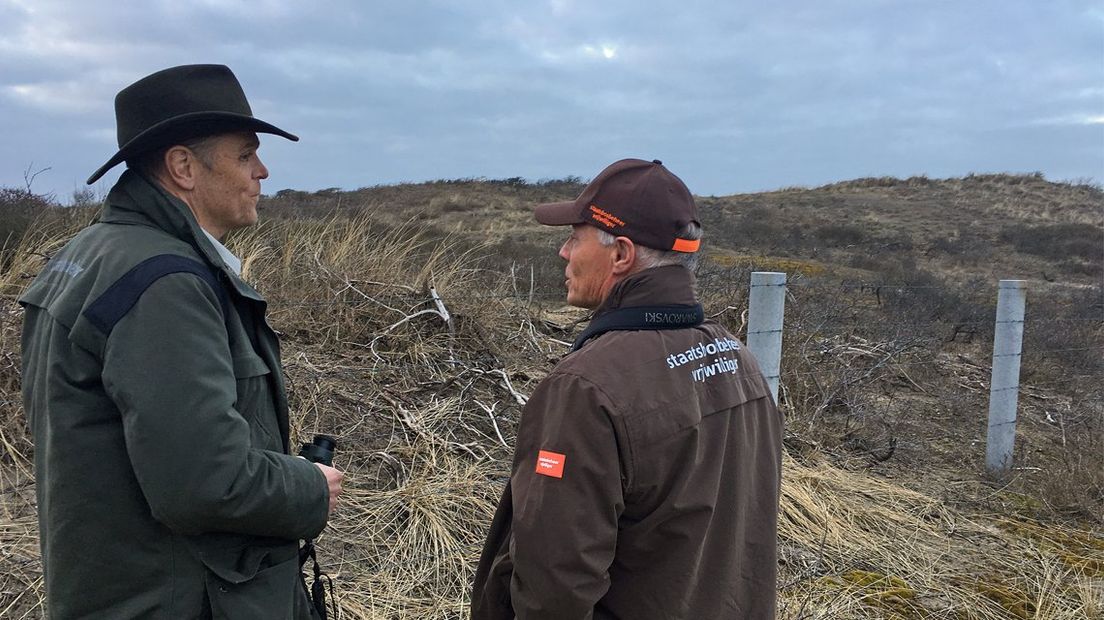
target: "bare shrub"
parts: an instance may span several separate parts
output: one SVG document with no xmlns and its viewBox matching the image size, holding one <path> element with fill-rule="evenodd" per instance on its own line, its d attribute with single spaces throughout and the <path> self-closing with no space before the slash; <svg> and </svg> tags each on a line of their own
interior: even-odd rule
<svg viewBox="0 0 1104 620">
<path fill-rule="evenodd" d="M 10 249 L 18 245 L 32 223 L 48 211 L 53 209 L 54 205 L 45 198 L 22 189 L 6 188 L 0 188 L 0 253 L 5 260 L 10 256 Z"/>
<path fill-rule="evenodd" d="M 447 213 L 454 212 L 467 212 L 479 209 L 486 205 L 482 201 L 456 193 L 431 199 L 428 207 L 432 210 L 440 210 Z"/>
<path fill-rule="evenodd" d="M 1052 259 L 1063 259 L 1074 257 L 1097 264 L 1104 262 L 1104 229 L 1094 225 L 1081 223 L 1063 223 L 1057 224 L 1032 226 L 1019 224 L 1006 227 L 1000 234 L 1000 239 L 1013 245 L 1018 251 L 1037 255 Z"/>
<path fill-rule="evenodd" d="M 863 228 L 853 224 L 841 223 L 829 223 L 815 229 L 813 233 L 815 237 L 821 244 L 829 247 L 836 246 L 840 246 L 855 245 L 861 243 L 867 239 L 867 233 Z"/>
<path fill-rule="evenodd" d="M 971 265 L 990 260 L 994 254 L 993 244 L 991 240 L 972 227 L 961 226 L 953 236 L 941 237 L 934 239 L 929 246 L 929 251 L 944 254 L 953 258 L 956 265 Z"/>
<path fill-rule="evenodd" d="M 430 286 L 446 298 L 466 289 L 473 272 L 474 257 L 470 250 L 453 253 L 454 243 L 449 239 L 436 239 L 420 227 L 410 224 L 396 227 L 375 223 L 363 216 L 314 220 L 273 220 L 234 234 L 226 243 L 242 260 L 243 277 L 253 282 L 271 299 L 273 321 L 282 324 L 291 334 L 323 344 L 352 343 L 366 345 L 379 330 L 427 306 Z"/>
</svg>

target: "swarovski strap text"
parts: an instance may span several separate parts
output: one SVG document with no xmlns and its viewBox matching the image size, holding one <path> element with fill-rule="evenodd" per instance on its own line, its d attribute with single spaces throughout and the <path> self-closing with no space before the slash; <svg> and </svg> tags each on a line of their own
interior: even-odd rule
<svg viewBox="0 0 1104 620">
<path fill-rule="evenodd" d="M 681 329 L 698 326 L 704 321 L 704 310 L 700 304 L 688 305 L 642 306 L 621 308 L 602 315 L 592 320 L 590 324 L 575 340 L 572 347 L 572 352 L 579 350 L 588 340 L 608 331 L 643 330 L 658 330 Z"/>
</svg>

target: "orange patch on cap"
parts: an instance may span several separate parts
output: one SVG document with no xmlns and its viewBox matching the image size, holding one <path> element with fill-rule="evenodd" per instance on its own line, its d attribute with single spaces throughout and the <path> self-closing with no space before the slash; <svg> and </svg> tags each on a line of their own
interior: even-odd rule
<svg viewBox="0 0 1104 620">
<path fill-rule="evenodd" d="M 672 248 L 670 248 L 674 251 L 689 253 L 696 252 L 700 246 L 700 240 L 692 240 L 676 238 Z"/>
</svg>

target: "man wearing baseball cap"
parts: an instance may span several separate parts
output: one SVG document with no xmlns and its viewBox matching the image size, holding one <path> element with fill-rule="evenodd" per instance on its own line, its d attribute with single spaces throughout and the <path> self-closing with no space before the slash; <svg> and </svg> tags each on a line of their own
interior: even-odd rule
<svg viewBox="0 0 1104 620">
<path fill-rule="evenodd" d="M 258 132 L 296 140 L 295 136 L 254 117 L 237 78 L 223 65 L 186 65 L 158 71 L 123 89 L 115 99 L 119 149 L 89 180 L 89 184 L 124 160 L 128 167 L 108 194 L 100 221 L 80 232 L 48 262 L 19 300 L 26 310 L 22 342 L 24 406 L 35 443 L 35 472 L 47 613 L 50 618 L 167 618 L 300 619 L 315 617 L 301 579 L 297 542 L 320 534 L 341 490 L 341 472 L 289 455 L 288 407 L 276 335 L 265 320 L 265 299 L 240 277 L 240 262 L 221 242 L 229 231 L 255 224 L 261 184 L 269 172 L 258 156 Z"/>
<path fill-rule="evenodd" d="M 519 424 L 511 476 L 497 510 L 474 578 L 472 620 L 675 619 L 773 619 L 775 615 L 776 533 L 780 485 L 782 420 L 754 358 L 730 332 L 705 318 L 695 296 L 693 272 L 700 252 L 701 230 L 694 201 L 687 187 L 658 161 L 624 159 L 605 168 L 574 201 L 537 205 L 535 219 L 546 225 L 571 226 L 571 234 L 558 253 L 566 264 L 565 279 L 568 303 L 595 310 L 591 323 L 528 400 Z"/>
</svg>

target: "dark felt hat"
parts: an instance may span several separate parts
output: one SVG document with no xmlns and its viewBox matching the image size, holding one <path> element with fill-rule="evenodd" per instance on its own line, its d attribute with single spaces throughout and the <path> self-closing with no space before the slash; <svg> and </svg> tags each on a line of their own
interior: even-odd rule
<svg viewBox="0 0 1104 620">
<path fill-rule="evenodd" d="M 229 68 L 223 65 L 180 65 L 159 71 L 139 80 L 119 92 L 115 99 L 115 107 L 119 150 L 86 181 L 91 185 L 111 168 L 123 161 L 153 150 L 194 138 L 236 131 L 250 131 L 278 135 L 296 142 L 298 137 L 254 117 L 241 85 Z"/>
<path fill-rule="evenodd" d="M 540 204 L 535 209 L 535 218 L 542 224 L 555 226 L 578 224 L 590 224 L 615 236 L 624 236 L 639 244 L 661 250 L 694 253 L 700 248 L 700 240 L 681 239 L 677 235 L 691 222 L 699 224 L 697 208 L 690 192 L 684 183 L 657 160 L 623 159 L 608 166 L 590 183 L 574 201 Z"/>
</svg>

